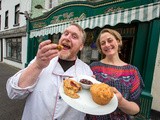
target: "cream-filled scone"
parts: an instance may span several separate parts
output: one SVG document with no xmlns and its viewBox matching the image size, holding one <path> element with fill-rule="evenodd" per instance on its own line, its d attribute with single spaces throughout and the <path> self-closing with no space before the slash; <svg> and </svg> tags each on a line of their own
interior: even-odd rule
<svg viewBox="0 0 160 120">
<path fill-rule="evenodd" d="M 77 82 L 71 79 L 66 79 L 62 82 L 64 82 L 63 86 L 64 90 L 64 93 L 68 96 L 72 98 L 79 98 L 79 95 L 77 93 L 82 89 L 81 85 Z"/>
</svg>

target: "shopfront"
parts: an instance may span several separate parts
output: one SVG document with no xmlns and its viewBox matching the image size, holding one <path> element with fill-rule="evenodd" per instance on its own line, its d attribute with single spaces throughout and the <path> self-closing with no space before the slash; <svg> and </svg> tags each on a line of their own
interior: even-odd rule
<svg viewBox="0 0 160 120">
<path fill-rule="evenodd" d="M 115 29 L 120 32 L 123 38 L 123 48 L 120 55 L 123 60 L 138 67 L 143 78 L 146 86 L 141 96 L 141 114 L 139 114 L 137 118 L 144 119 L 150 119 L 150 113 L 152 101 L 151 88 L 152 83 L 155 60 L 159 38 L 158 34 L 159 34 L 158 26 L 160 25 L 160 2 L 151 3 L 147 3 L 136 0 L 131 2 L 127 2 L 124 0 L 118 0 L 116 1 L 112 1 L 98 2 L 93 4 L 88 2 L 72 2 L 63 4 L 53 9 L 42 16 L 32 19 L 28 21 L 28 50 L 27 61 L 26 66 L 33 59 L 36 54 L 38 46 L 40 42 L 47 39 L 51 39 L 55 43 L 57 43 L 64 29 L 72 22 L 78 23 L 80 25 L 84 28 L 87 34 L 86 42 L 83 50 L 79 55 L 80 59 L 89 64 L 93 61 L 100 60 L 102 56 L 98 52 L 95 43 L 98 35 L 100 31 L 104 28 L 111 28 Z"/>
</svg>

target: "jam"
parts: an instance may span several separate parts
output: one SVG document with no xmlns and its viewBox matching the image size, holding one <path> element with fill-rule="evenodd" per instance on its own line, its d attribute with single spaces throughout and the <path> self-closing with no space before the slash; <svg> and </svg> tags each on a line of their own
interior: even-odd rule
<svg viewBox="0 0 160 120">
<path fill-rule="evenodd" d="M 90 81 L 85 79 L 81 79 L 80 82 L 84 84 L 90 85 L 94 84 Z"/>
</svg>

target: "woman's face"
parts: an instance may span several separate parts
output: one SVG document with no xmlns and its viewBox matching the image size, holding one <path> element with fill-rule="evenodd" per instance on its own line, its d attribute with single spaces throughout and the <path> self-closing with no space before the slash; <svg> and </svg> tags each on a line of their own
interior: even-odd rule
<svg viewBox="0 0 160 120">
<path fill-rule="evenodd" d="M 102 33 L 100 37 L 100 47 L 102 51 L 103 54 L 107 57 L 111 57 L 118 54 L 118 49 L 119 43 L 117 39 L 116 41 L 116 38 L 111 34 L 107 32 L 103 33 Z"/>
</svg>

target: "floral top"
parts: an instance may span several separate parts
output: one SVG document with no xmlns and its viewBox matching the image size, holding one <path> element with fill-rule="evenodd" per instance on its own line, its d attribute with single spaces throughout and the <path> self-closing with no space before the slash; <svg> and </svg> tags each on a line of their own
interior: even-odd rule
<svg viewBox="0 0 160 120">
<path fill-rule="evenodd" d="M 130 101 L 133 101 L 139 104 L 139 97 L 141 94 L 144 84 L 140 74 L 138 70 L 135 66 L 128 64 L 129 65 L 120 66 L 116 66 L 102 63 L 98 61 L 99 62 L 92 62 L 90 66 L 92 70 L 94 75 L 95 75 L 97 80 L 101 82 L 109 84 L 111 86 L 115 87 L 122 94 L 124 98 Z M 117 108 L 114 112 L 108 115 L 97 116 L 91 115 L 87 115 L 86 118 L 88 120 L 130 120 L 130 117 L 119 109 Z"/>
</svg>

